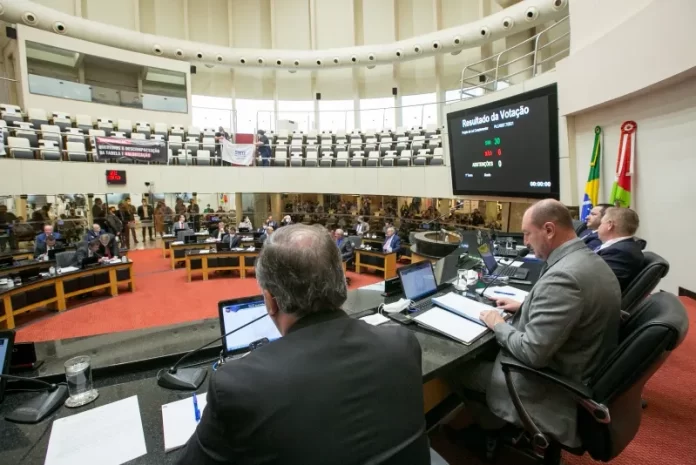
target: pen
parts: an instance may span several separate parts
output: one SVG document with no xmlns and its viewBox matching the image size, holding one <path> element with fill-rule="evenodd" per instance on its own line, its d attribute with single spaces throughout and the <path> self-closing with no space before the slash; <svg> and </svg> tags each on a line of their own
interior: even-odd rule
<svg viewBox="0 0 696 465">
<path fill-rule="evenodd" d="M 192 396 L 193 402 L 194 414 L 196 422 L 200 422 L 201 415 L 200 411 L 198 407 L 197 397 L 194 391 L 193 396 L 193 398 Z"/>
<path fill-rule="evenodd" d="M 515 296 L 515 294 L 514 293 L 499 291 L 494 290 L 493 292 L 496 294 L 502 295 Z"/>
</svg>

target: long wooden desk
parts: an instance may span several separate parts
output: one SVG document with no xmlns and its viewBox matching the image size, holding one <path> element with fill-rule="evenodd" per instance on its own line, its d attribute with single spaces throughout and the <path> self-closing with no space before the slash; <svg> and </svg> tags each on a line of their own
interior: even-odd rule
<svg viewBox="0 0 696 465">
<path fill-rule="evenodd" d="M 188 283 L 192 281 L 192 273 L 201 271 L 203 280 L 208 280 L 210 272 L 219 271 L 238 271 L 241 278 L 246 278 L 246 270 L 253 270 L 256 258 L 258 257 L 259 249 L 252 251 L 222 251 L 218 252 L 214 250 L 207 252 L 200 250 L 190 250 L 186 252 L 185 259 Z"/>
<path fill-rule="evenodd" d="M 367 250 L 356 248 L 355 251 L 355 269 L 358 274 L 362 272 L 361 268 L 366 268 L 381 271 L 383 272 L 384 279 L 390 279 L 396 276 L 396 252 L 385 253 L 380 250 Z"/>
<path fill-rule="evenodd" d="M 208 250 L 212 248 L 214 251 L 216 242 L 198 242 L 196 243 L 191 243 L 187 244 L 181 243 L 171 243 L 170 248 L 170 255 L 171 268 L 173 271 L 178 263 L 182 263 L 186 261 L 186 253 L 190 250 Z"/>
<path fill-rule="evenodd" d="M 91 268 L 63 273 L 58 275 L 40 278 L 13 288 L 4 287 L 0 288 L 0 322 L 4 322 L 9 330 L 15 327 L 14 317 L 18 315 L 37 308 L 52 306 L 59 312 L 67 309 L 67 299 L 83 294 L 102 289 L 108 289 L 112 297 L 118 296 L 118 284 L 127 284 L 130 291 L 135 291 L 135 283 L 132 268 L 132 262 L 96 266 Z"/>
<path fill-rule="evenodd" d="M 34 258 L 33 250 L 27 249 L 20 249 L 12 250 L 10 249 L 0 253 L 0 258 L 3 257 L 12 256 L 13 260 L 17 261 L 20 260 L 30 260 Z"/>
<path fill-rule="evenodd" d="M 47 272 L 51 266 L 55 266 L 56 262 L 54 261 L 40 261 L 32 259 L 25 263 L 18 265 L 14 265 L 10 267 L 0 268 L 0 278 L 4 278 L 13 275 L 17 275 L 25 271 L 35 270 L 37 275 L 41 272 Z"/>
</svg>

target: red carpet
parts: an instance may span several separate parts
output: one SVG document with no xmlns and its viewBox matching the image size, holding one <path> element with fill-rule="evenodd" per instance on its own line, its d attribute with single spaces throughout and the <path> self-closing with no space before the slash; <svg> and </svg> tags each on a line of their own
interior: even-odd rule
<svg viewBox="0 0 696 465">
<path fill-rule="evenodd" d="M 217 302 L 224 299 L 257 294 L 259 290 L 256 280 L 222 277 L 205 282 L 200 279 L 188 284 L 184 269 L 170 270 L 170 262 L 162 257 L 160 249 L 131 251 L 136 278 L 136 293 L 124 291 L 118 298 L 100 298 L 60 314 L 36 312 L 19 320 L 27 322 L 18 329 L 17 341 L 41 341 L 131 330 L 213 317 L 217 316 Z M 682 344 L 646 385 L 644 397 L 650 403 L 644 414 L 640 430 L 636 438 L 613 464 L 620 465 L 650 465 L 654 464 L 691 465 L 696 463 L 696 442 L 688 439 L 696 417 L 696 398 L 693 394 L 696 369 L 696 333 L 691 331 Z M 453 465 L 472 465 L 480 463 L 466 452 L 436 436 L 432 439 L 434 447 Z M 377 282 L 381 279 L 374 275 L 360 275 L 349 272 L 352 289 Z M 571 465 L 587 465 L 596 463 L 587 456 L 579 457 L 565 454 L 564 462 Z M 692 326 L 696 323 L 696 301 L 684 298 Z M 509 465 L 523 462 L 503 458 L 497 463 Z"/>
</svg>

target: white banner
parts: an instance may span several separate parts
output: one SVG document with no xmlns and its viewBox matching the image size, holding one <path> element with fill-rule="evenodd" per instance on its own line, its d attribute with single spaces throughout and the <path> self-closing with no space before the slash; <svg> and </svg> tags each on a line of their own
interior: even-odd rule
<svg viewBox="0 0 696 465">
<path fill-rule="evenodd" d="M 255 146 L 251 144 L 234 144 L 222 138 L 222 160 L 235 165 L 240 165 L 249 166 L 253 165 L 255 150 Z"/>
</svg>

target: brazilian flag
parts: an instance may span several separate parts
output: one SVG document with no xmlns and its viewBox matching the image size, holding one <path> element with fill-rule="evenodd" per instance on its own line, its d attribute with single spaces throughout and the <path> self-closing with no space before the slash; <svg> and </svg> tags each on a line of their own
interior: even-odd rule
<svg viewBox="0 0 696 465">
<path fill-rule="evenodd" d="M 586 184 L 581 213 L 581 220 L 585 221 L 593 207 L 598 204 L 599 185 L 600 181 L 601 155 L 601 128 L 597 125 L 595 128 L 595 135 L 588 179 Z"/>
</svg>

